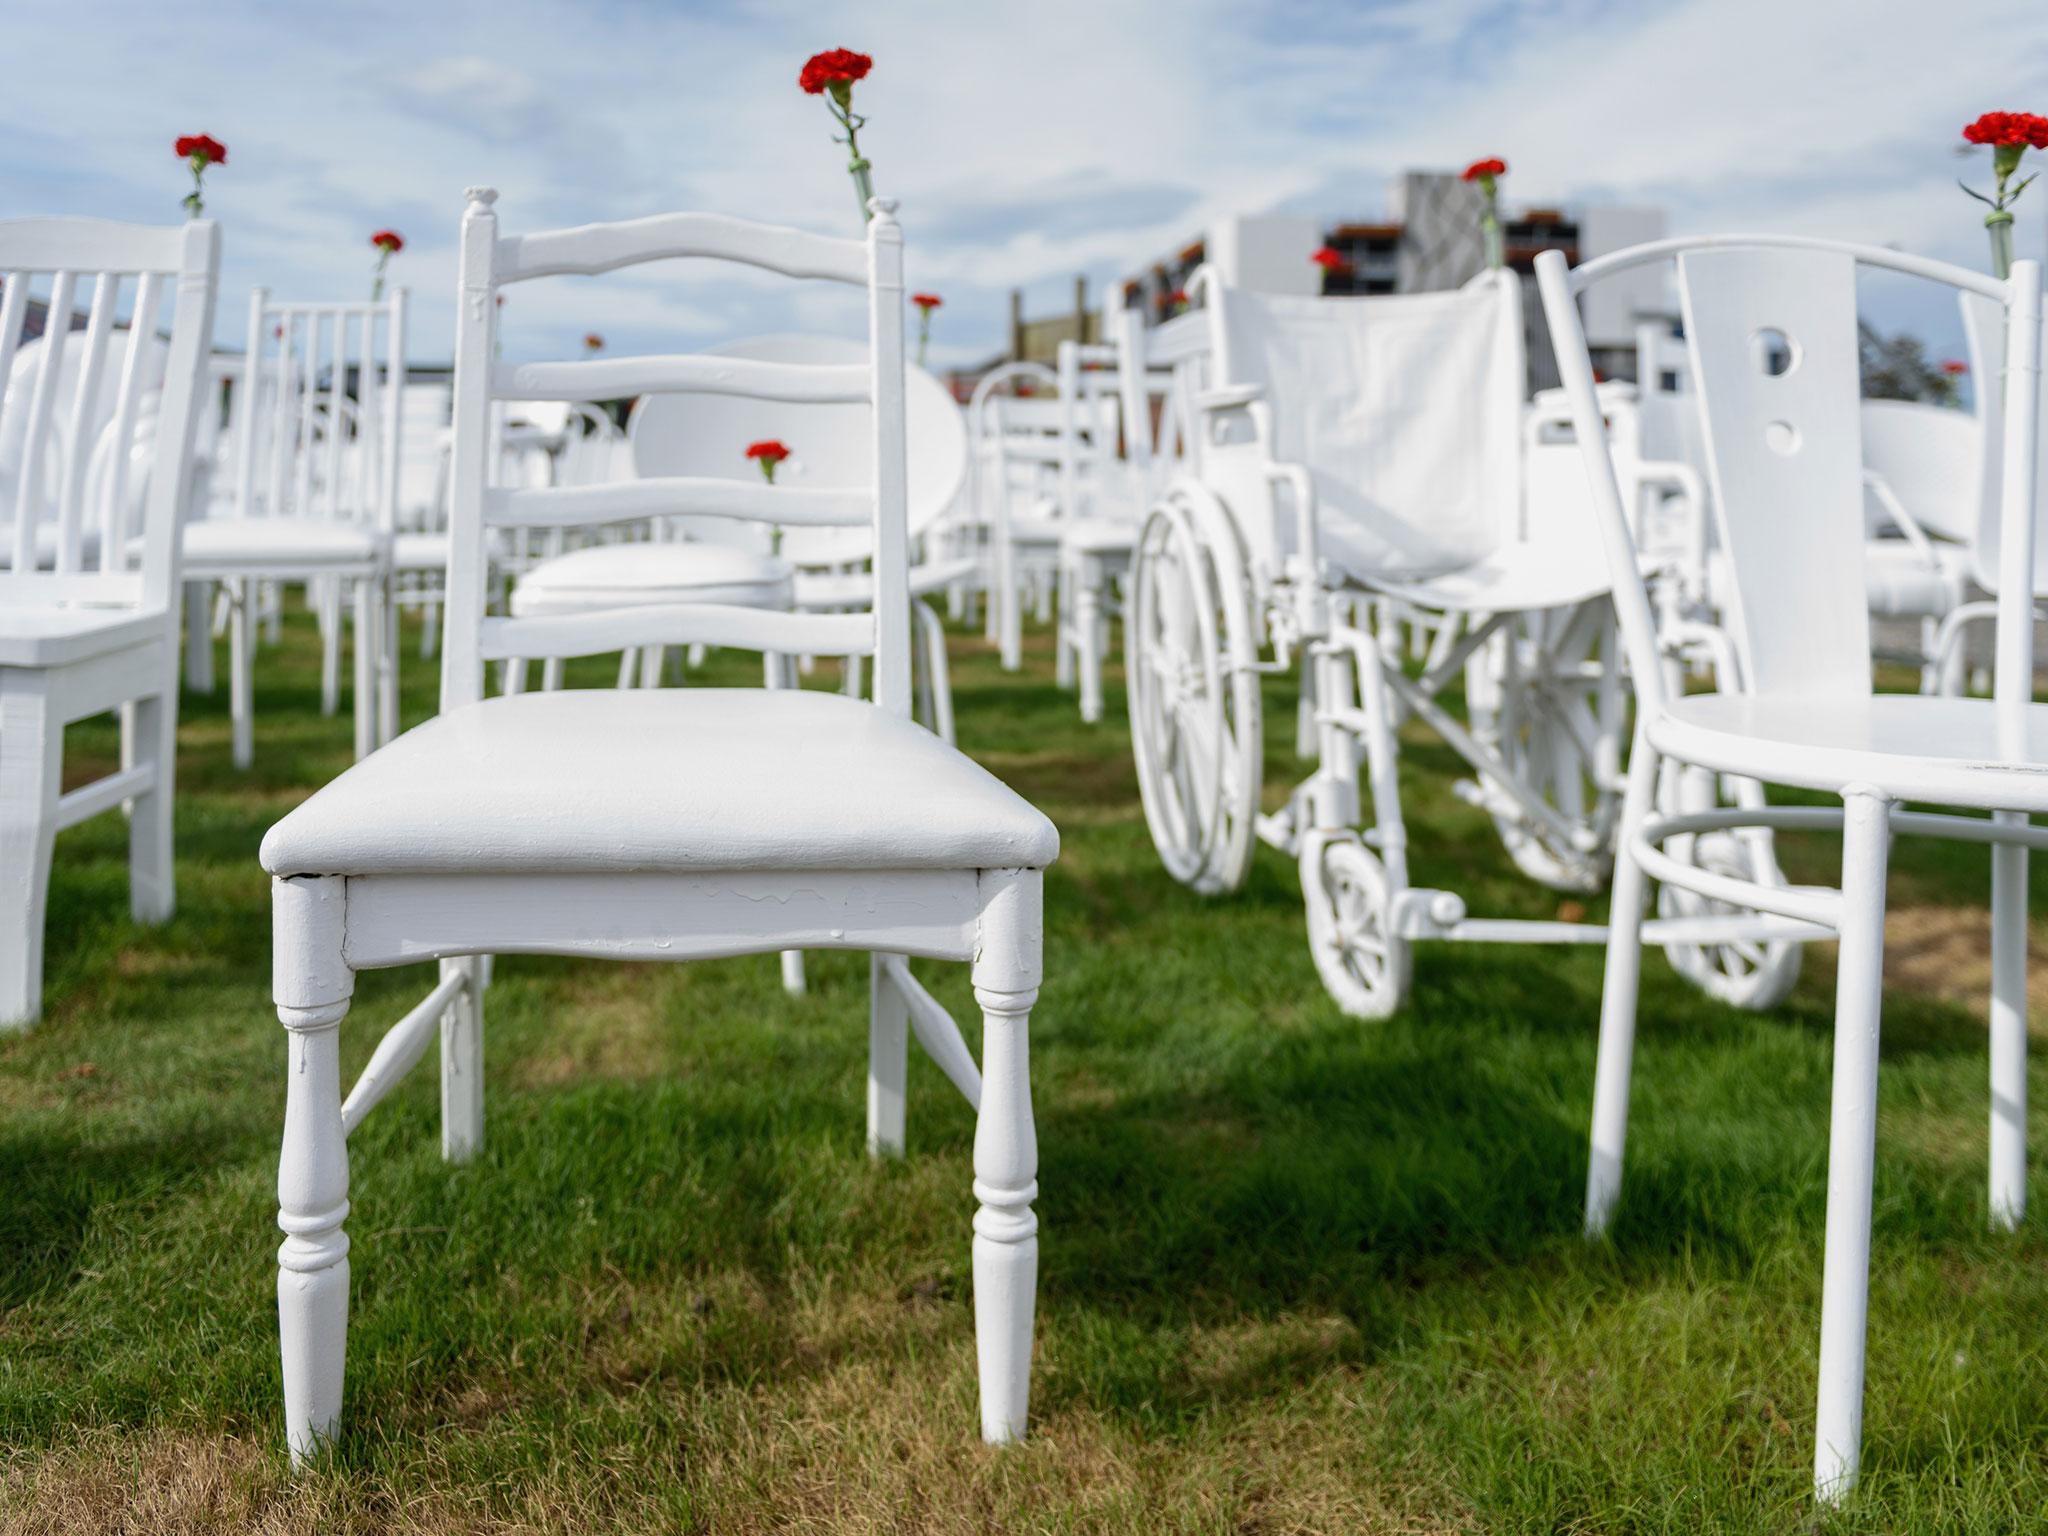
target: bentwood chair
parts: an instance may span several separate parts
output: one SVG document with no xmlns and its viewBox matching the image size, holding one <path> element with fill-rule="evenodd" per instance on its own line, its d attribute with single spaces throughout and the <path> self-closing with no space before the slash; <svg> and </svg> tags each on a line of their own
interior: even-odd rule
<svg viewBox="0 0 2048 1536">
<path fill-rule="evenodd" d="M 401 467 L 405 361 L 406 290 L 379 302 L 281 303 L 259 287 L 250 298 L 248 360 L 237 396 L 235 515 L 208 517 L 188 525 L 182 542 L 186 581 L 221 585 L 230 601 L 230 689 L 233 762 L 244 769 L 253 761 L 253 680 L 259 600 L 266 591 L 283 584 L 304 584 L 320 615 L 323 639 L 322 708 L 330 715 L 338 708 L 343 583 L 353 585 L 354 748 L 359 759 L 396 731 L 397 658 L 387 630 L 392 537 Z"/>
<path fill-rule="evenodd" d="M 0 572 L 0 1029 L 28 1026 L 41 1014 L 46 901 L 57 832 L 125 804 L 129 814 L 131 907 L 137 922 L 164 922 L 174 910 L 173 805 L 177 698 L 178 522 L 191 485 L 193 439 L 203 401 L 220 251 L 218 226 L 206 220 L 167 229 L 69 217 L 0 221 L 0 379 L 11 379 L 33 289 L 41 289 L 47 324 L 30 386 L 0 398 L 0 439 L 20 444 L 20 457 L 0 466 L 0 523 L 8 524 L 12 568 Z M 66 792 L 62 786 L 64 726 L 112 709 L 122 717 L 121 769 Z M 71 332 L 75 298 L 90 293 L 84 333 Z M 156 341 L 168 309 L 168 347 Z"/>
<path fill-rule="evenodd" d="M 349 1277 L 348 1135 L 439 1036 L 445 1157 L 469 1159 L 481 1144 L 482 956 L 514 952 L 675 961 L 806 948 L 870 951 L 868 1142 L 874 1156 L 902 1153 L 907 1039 L 912 1032 L 977 1111 L 972 1259 L 984 1439 L 1012 1441 L 1025 1431 L 1036 1272 L 1036 1151 L 1028 1088 L 1026 1025 L 1041 977 L 1041 872 L 1058 853 L 1053 825 L 990 774 L 911 721 L 901 232 L 890 201 L 876 198 L 864 240 L 845 240 L 707 214 L 680 214 L 520 236 L 499 236 L 494 191 L 470 192 L 461 231 L 442 712 L 333 781 L 270 831 L 261 853 L 275 893 L 275 1001 L 290 1044 L 280 1177 L 279 1303 L 287 1442 L 298 1460 L 335 1432 L 341 1410 Z M 867 528 L 877 597 L 872 612 L 811 614 L 692 600 L 566 613 L 487 616 L 485 541 L 490 529 L 582 527 L 671 515 L 721 516 L 799 528 Z M 695 355 L 493 364 L 496 292 L 506 285 L 573 274 L 592 276 L 681 256 L 725 261 L 866 290 L 870 356 L 858 364 L 784 363 Z M 675 475 L 590 486 L 492 488 L 487 471 L 494 400 L 617 398 L 651 393 L 868 404 L 873 473 L 867 486 L 797 487 Z M 874 702 L 806 689 L 581 689 L 484 696 L 485 664 L 697 643 L 874 658 Z M 438 959 L 440 982 L 378 1045 L 353 1089 L 343 1093 L 338 1040 L 358 970 Z M 952 1020 L 910 972 L 911 955 L 970 962 L 984 1022 L 979 1070 Z"/>
<path fill-rule="evenodd" d="M 2039 264 L 2018 261 L 2009 281 L 1883 249 L 1781 236 L 1712 236 L 1659 242 L 1614 253 L 1570 271 L 1558 252 L 1538 256 L 1537 277 L 1586 466 L 1638 699 L 1608 943 L 1585 1214 L 1589 1234 L 1605 1231 L 1619 1195 L 1634 1036 L 1644 891 L 1651 878 L 1716 901 L 1801 920 L 1839 935 L 1815 1466 L 1816 1494 L 1829 1503 L 1848 1495 L 1858 1479 L 1865 1366 L 1887 861 L 1894 835 L 1938 836 L 1991 847 L 1990 1220 L 2012 1228 L 2024 1213 L 2027 853 L 2048 839 L 2027 817 L 2048 810 L 2048 708 L 2032 703 L 2032 603 L 2042 327 Z M 1858 270 L 1903 274 L 1951 289 L 1993 311 L 2004 334 L 2002 504 L 1995 698 L 1987 700 L 1873 693 L 1865 578 L 1864 417 L 1859 397 L 1856 294 Z M 1717 525 L 1730 577 L 1726 612 L 1748 691 L 1678 693 L 1660 669 L 1655 624 L 1610 456 L 1575 298 L 1597 281 L 1650 263 L 1675 265 Z M 1763 884 L 1672 857 L 1666 842 L 1739 828 L 1839 828 L 1845 840 L 1840 890 Z M 1842 807 L 1737 806 L 1665 813 L 1654 802 L 1661 763 L 1840 796 Z M 1909 801 L 1991 813 L 1972 817 L 1903 808 Z"/>
</svg>

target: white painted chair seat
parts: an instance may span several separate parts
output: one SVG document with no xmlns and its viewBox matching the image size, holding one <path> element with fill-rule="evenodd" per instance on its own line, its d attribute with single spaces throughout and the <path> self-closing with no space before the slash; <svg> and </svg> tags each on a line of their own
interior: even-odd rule
<svg viewBox="0 0 2048 1536">
<path fill-rule="evenodd" d="M 1061 535 L 1062 548 L 1073 552 L 1100 555 L 1131 552 L 1135 547 L 1140 529 L 1136 521 L 1107 518 L 1084 517 L 1072 520 L 1065 525 Z"/>
<path fill-rule="evenodd" d="M 1038 546 L 1048 550 L 1057 547 L 1068 522 L 1059 515 L 1053 503 L 1048 501 L 1036 504 L 1031 511 L 1012 514 L 1009 523 L 1009 533 L 1012 544 L 1022 546 Z"/>
<path fill-rule="evenodd" d="M 406 571 L 437 570 L 446 568 L 449 549 L 449 536 L 444 532 L 405 532 L 394 535 L 392 550 L 393 570 Z"/>
<path fill-rule="evenodd" d="M 792 569 L 788 561 L 736 545 L 706 542 L 599 544 L 546 560 L 520 578 L 511 598 L 511 611 L 519 616 L 596 607 L 677 602 L 734 604 L 773 609 L 789 608 L 792 596 Z"/>
<path fill-rule="evenodd" d="M 1404 580 L 1375 578 L 1369 566 L 1356 557 L 1348 559 L 1344 525 L 1325 525 L 1321 530 L 1323 553 L 1355 581 L 1427 609 L 1464 612 L 1538 611 L 1583 603 L 1608 591 L 1610 583 L 1601 551 L 1582 544 L 1543 545 L 1519 542 L 1503 544 L 1468 565 L 1434 576 Z"/>
<path fill-rule="evenodd" d="M 1894 788 L 1901 794 L 1946 804 L 2048 811 L 2048 704 L 2028 707 L 2025 759 L 2017 762 L 1999 751 L 1992 700 L 1880 693 L 1863 697 L 1700 694 L 1673 698 L 1664 717 L 1650 723 L 1650 740 L 1660 751 L 1720 770 L 1802 787 L 1827 790 L 1844 782 L 1867 782 Z"/>
<path fill-rule="evenodd" d="M 165 625 L 160 615 L 137 614 L 129 609 L 58 608 L 0 605 L 0 667 L 49 667 L 78 661 L 133 646 L 161 633 Z"/>
<path fill-rule="evenodd" d="M 870 606 L 873 600 L 873 579 L 867 571 L 850 572 L 807 572 L 798 574 L 794 583 L 794 604 L 801 609 L 825 609 Z M 944 590 L 978 572 L 982 563 L 973 557 L 929 562 L 909 569 L 908 586 L 911 597 L 925 597 Z"/>
<path fill-rule="evenodd" d="M 350 566 L 376 562 L 380 557 L 384 539 L 375 529 L 333 519 L 259 516 L 203 519 L 190 524 L 184 529 L 182 549 L 186 565 L 194 574 L 239 570 L 262 571 L 285 563 L 295 570 L 316 565 Z"/>
<path fill-rule="evenodd" d="M 461 707 L 425 723 L 345 772 L 272 828 L 261 846 L 261 864 L 271 875 L 722 871 L 776 869 L 951 869 L 1041 867 L 1056 858 L 1059 836 L 1049 820 L 987 771 L 908 720 L 860 701 L 813 690 L 685 689 L 654 691 L 574 690 L 501 696 Z"/>
</svg>

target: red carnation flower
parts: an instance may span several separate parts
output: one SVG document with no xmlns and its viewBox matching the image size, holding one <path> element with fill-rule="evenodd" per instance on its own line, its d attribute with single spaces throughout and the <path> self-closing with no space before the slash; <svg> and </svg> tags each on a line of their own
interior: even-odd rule
<svg viewBox="0 0 2048 1536">
<path fill-rule="evenodd" d="M 816 53 L 804 65 L 799 75 L 800 86 L 806 94 L 820 94 L 830 89 L 836 97 L 850 94 L 851 85 L 867 76 L 873 65 L 872 57 L 842 48 Z"/>
<path fill-rule="evenodd" d="M 225 164 L 227 156 L 225 146 L 209 135 L 186 135 L 175 140 L 175 152 L 180 159 L 202 158 L 202 164 Z"/>
<path fill-rule="evenodd" d="M 777 465 L 790 456 L 790 450 L 778 439 L 754 441 L 745 448 L 744 456 L 758 462 L 765 478 L 772 486 Z"/>
<path fill-rule="evenodd" d="M 1315 251 L 1309 259 L 1315 264 L 1327 271 L 1333 272 L 1347 268 L 1349 264 L 1340 253 L 1328 245 L 1324 245 Z"/>
<path fill-rule="evenodd" d="M 1164 303 L 1169 307 L 1177 310 L 1186 308 L 1189 303 L 1189 296 L 1184 288 L 1176 287 L 1164 295 Z"/>
<path fill-rule="evenodd" d="M 1952 378 L 1967 374 L 1969 370 L 1967 363 L 1956 359 L 1948 359 L 1939 364 L 1942 373 Z"/>
<path fill-rule="evenodd" d="M 587 350 L 594 352 L 602 350 L 606 344 L 602 335 L 597 332 L 586 333 L 583 339 L 583 343 Z"/>
<path fill-rule="evenodd" d="M 910 296 L 910 302 L 921 310 L 928 311 L 942 306 L 943 302 L 942 298 L 938 295 L 930 293 L 917 293 Z"/>
<path fill-rule="evenodd" d="M 1963 128 L 1962 135 L 1969 143 L 1997 148 L 2048 149 L 2048 118 L 2029 113 L 1987 112 Z"/>
<path fill-rule="evenodd" d="M 203 174 L 210 165 L 226 163 L 227 153 L 225 146 L 209 135 L 183 135 L 174 141 L 175 154 L 187 163 L 193 177 L 193 189 L 181 200 L 190 218 L 198 218 L 203 211 Z"/>
<path fill-rule="evenodd" d="M 370 243 L 375 247 L 390 254 L 396 254 L 404 248 L 403 238 L 395 231 L 386 229 L 376 232 L 370 238 Z"/>
<path fill-rule="evenodd" d="M 1473 162 L 1461 174 L 1461 179 L 1468 182 L 1476 181 L 1487 178 L 1498 178 L 1506 173 L 1507 168 L 1504 162 L 1497 158 L 1488 158 Z"/>
</svg>

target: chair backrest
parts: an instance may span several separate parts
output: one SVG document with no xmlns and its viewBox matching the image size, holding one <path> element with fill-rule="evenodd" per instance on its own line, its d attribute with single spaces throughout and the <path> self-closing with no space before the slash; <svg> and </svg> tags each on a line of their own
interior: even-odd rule
<svg viewBox="0 0 2048 1536">
<path fill-rule="evenodd" d="M 1487 274 L 1458 290 L 1410 295 L 1330 298 L 1272 295 L 1230 287 L 1205 268 L 1214 361 L 1211 382 L 1220 389 L 1255 385 L 1271 413 L 1273 456 L 1307 468 L 1314 482 L 1319 525 L 1345 524 L 1345 545 L 1379 573 L 1397 575 L 1443 570 L 1478 558 L 1522 533 L 1520 489 L 1521 415 L 1526 371 L 1519 287 L 1511 274 Z"/>
<path fill-rule="evenodd" d="M 1963 300 L 1963 315 L 1971 366 L 1980 399 L 1978 410 L 1983 426 L 1983 454 L 1973 553 L 1973 575 L 1980 585 L 1995 593 L 2000 592 L 2004 576 L 2002 472 L 2006 459 L 2006 420 L 1997 407 L 1999 396 L 1991 392 L 1991 383 L 2006 376 L 2008 328 L 2002 325 L 1997 305 L 1981 294 L 1967 294 Z M 2048 483 L 2038 479 L 2032 550 L 2033 591 L 2048 590 Z M 2048 439 L 2048 420 L 2039 429 L 2041 436 Z M 2048 418 L 2048 396 L 2044 396 L 2042 410 Z"/>
<path fill-rule="evenodd" d="M 509 237 L 499 236 L 495 190 L 471 189 L 462 220 L 455 368 L 450 544 L 442 698 L 448 708 L 480 699 L 487 660 L 587 655 L 642 645 L 703 643 L 794 654 L 871 654 L 877 705 L 907 717 L 911 703 L 902 237 L 891 199 L 874 199 L 864 239 L 850 240 L 708 214 L 684 213 Z M 874 609 L 865 613 L 786 613 L 722 604 L 652 604 L 564 615 L 486 616 L 488 530 L 598 525 L 677 515 L 708 515 L 794 528 L 866 528 L 873 561 Z M 869 337 L 866 358 L 858 363 L 789 362 L 703 355 L 611 355 L 579 361 L 494 362 L 498 291 L 513 283 L 571 275 L 592 276 L 682 256 L 734 262 L 795 278 L 823 279 L 867 289 Z M 866 406 L 870 446 L 862 485 L 772 485 L 734 475 L 665 474 L 592 486 L 494 487 L 489 484 L 493 400 L 598 399 L 664 395 Z"/>
<path fill-rule="evenodd" d="M 2031 557 L 2041 337 L 2039 266 L 2021 261 L 2009 282 L 1885 249 L 1785 236 L 1702 236 L 1631 247 L 1570 270 L 1559 252 L 1538 256 L 1539 286 L 1582 446 L 1639 696 L 1651 716 L 1664 706 L 1655 630 L 1604 432 L 1575 297 L 1601 278 L 1657 262 L 1674 261 L 1719 530 L 1733 578 L 1728 617 L 1751 690 L 1827 698 L 1866 695 L 1872 685 L 1864 569 L 1863 456 L 1856 303 L 1858 267 L 1916 276 L 1988 298 L 2006 313 L 2013 364 L 2006 374 L 2004 531 Z M 2000 593 L 1998 694 L 2001 726 L 2011 751 L 2022 750 L 2025 703 L 2031 694 L 2030 564 L 2022 566 L 2018 594 Z"/>
<path fill-rule="evenodd" d="M 975 518 L 990 528 L 1008 528 L 1010 519 L 1026 507 L 1051 503 L 1057 492 L 1057 475 L 1063 455 L 1060 438 L 1064 419 L 1056 370 L 1040 362 L 1024 360 L 999 365 L 978 380 L 967 409 L 972 465 L 971 507 Z"/>
<path fill-rule="evenodd" d="M 279 303 L 261 286 L 251 293 L 249 340 L 236 434 L 238 515 L 299 516 L 360 522 L 390 532 L 396 523 L 403 450 L 407 295 L 402 287 L 380 302 Z"/>
<path fill-rule="evenodd" d="M 1868 398 L 1861 406 L 1862 462 L 1921 529 L 1937 538 L 1966 543 L 1978 535 L 1984 493 L 1985 437 L 1983 414 L 1923 402 Z M 1882 501 L 1873 511 L 1884 514 Z"/>
<path fill-rule="evenodd" d="M 682 476 L 760 480 L 758 469 L 742 456 L 750 441 L 781 440 L 792 454 L 777 470 L 776 487 L 859 488 L 873 484 L 874 428 L 864 402 L 768 400 L 737 395 L 655 395 L 641 398 L 627 422 L 635 469 L 643 477 Z M 908 449 L 906 491 L 909 538 L 919 540 L 952 507 L 967 478 L 967 433 L 960 409 L 944 386 L 915 364 L 905 366 L 904 395 Z M 706 349 L 705 356 L 787 365 L 861 366 L 869 356 L 867 343 L 830 335 L 782 334 L 733 341 Z M 863 529 L 808 526 L 783 529 L 780 553 L 800 565 L 849 564 L 867 560 L 872 543 Z M 766 528 L 747 528 L 721 517 L 683 524 L 690 537 L 765 545 Z"/>
<path fill-rule="evenodd" d="M 162 228 L 64 216 L 0 221 L 0 379 L 11 382 L 0 402 L 0 442 L 18 443 L 19 453 L 0 482 L 1 521 L 12 521 L 11 570 L 0 574 L 0 602 L 168 608 L 176 579 L 179 516 L 189 490 L 197 423 L 210 395 L 206 387 L 220 249 L 218 225 L 204 219 Z M 39 290 L 46 327 L 32 368 L 11 388 L 34 290 Z M 83 532 L 89 508 L 100 519 L 97 569 L 85 569 Z M 53 506 L 55 537 L 51 571 L 38 571 L 38 536 Z M 73 334 L 75 303 L 90 293 L 83 334 Z M 139 530 L 130 523 L 137 474 L 143 476 Z M 136 532 L 142 536 L 138 562 L 129 544 Z M 169 309 L 167 345 L 158 338 Z"/>
</svg>

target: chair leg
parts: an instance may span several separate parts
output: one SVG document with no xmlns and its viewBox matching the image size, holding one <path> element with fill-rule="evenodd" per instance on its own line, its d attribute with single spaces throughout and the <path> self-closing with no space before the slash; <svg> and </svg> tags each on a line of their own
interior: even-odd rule
<svg viewBox="0 0 2048 1536">
<path fill-rule="evenodd" d="M 1842 912 L 1839 946 L 1815 1457 L 1815 1496 L 1824 1503 L 1837 1503 L 1853 1490 L 1858 1479 L 1867 1333 L 1868 1289 L 1890 801 L 1872 789 L 1851 785 L 1845 794 Z"/>
<path fill-rule="evenodd" d="M 353 656 L 353 709 L 356 761 L 366 758 L 376 748 L 378 641 L 382 627 L 377 615 L 377 584 L 374 578 L 360 577 L 355 580 L 353 597 L 354 619 Z"/>
<path fill-rule="evenodd" d="M 211 582 L 192 581 L 184 584 L 185 612 L 185 684 L 192 692 L 210 694 L 215 687 L 210 614 L 213 594 Z"/>
<path fill-rule="evenodd" d="M 1651 810 L 1658 769 L 1657 754 L 1639 734 L 1633 746 L 1622 815 L 1610 907 L 1610 924 L 1603 985 L 1583 1230 L 1590 1238 L 1605 1233 L 1620 1191 L 1627 1127 L 1641 955 L 1641 929 L 1647 885 L 1646 875 L 1631 853 L 1632 841 Z"/>
<path fill-rule="evenodd" d="M 807 994 L 807 979 L 803 950 L 785 950 L 780 953 L 780 966 L 783 989 L 787 995 L 798 998 Z"/>
<path fill-rule="evenodd" d="M 472 1160 L 482 1147 L 484 1106 L 483 1063 L 483 994 L 487 980 L 486 957 L 470 956 L 442 960 L 441 975 L 461 971 L 467 981 L 441 1018 L 441 1061 L 442 1151 L 445 1162 L 460 1164 Z"/>
<path fill-rule="evenodd" d="M 871 1158 L 901 1157 L 905 1150 L 909 1007 L 887 975 L 882 954 L 871 957 L 870 1054 L 867 1087 L 867 1149 Z"/>
<path fill-rule="evenodd" d="M 1042 976 L 1041 877 L 1037 871 L 988 871 L 982 875 L 981 947 L 973 963 L 974 992 L 983 1013 L 982 1093 L 974 1145 L 974 1190 L 979 1206 L 973 1223 L 972 1266 L 983 1439 L 995 1445 L 1022 1439 L 1027 1421 L 1037 1265 L 1036 1175 L 1038 1160 L 1028 1072 L 1028 1022 Z"/>
<path fill-rule="evenodd" d="M 621 652 L 619 672 L 615 687 L 625 690 L 633 685 L 638 655 L 637 649 L 630 647 Z"/>
<path fill-rule="evenodd" d="M 641 648 L 640 687 L 652 689 L 660 687 L 666 663 L 667 647 L 659 645 L 652 645 Z"/>
<path fill-rule="evenodd" d="M 377 741 L 380 746 L 389 743 L 399 732 L 400 609 L 395 586 L 388 578 L 379 584 L 378 599 L 380 608 L 379 648 L 377 674 Z"/>
<path fill-rule="evenodd" d="M 255 638 L 257 583 L 248 578 L 234 584 L 229 620 L 230 670 L 231 752 L 233 765 L 239 769 L 248 769 L 253 761 L 253 654 Z"/>
<path fill-rule="evenodd" d="M 1081 717 L 1085 724 L 1100 723 L 1103 711 L 1102 684 L 1103 637 L 1102 632 L 1102 574 L 1100 563 L 1091 559 L 1083 562 L 1074 585 L 1074 620 Z"/>
<path fill-rule="evenodd" d="M 564 658 L 557 656 L 552 656 L 544 659 L 542 667 L 541 684 L 542 691 L 558 691 L 562 688 L 564 679 Z"/>
<path fill-rule="evenodd" d="M 1054 580 L 1057 592 L 1053 637 L 1055 648 L 1055 684 L 1063 690 L 1077 685 L 1077 637 L 1072 627 L 1075 619 L 1074 586 L 1074 573 L 1069 563 L 1061 559 Z"/>
<path fill-rule="evenodd" d="M 1992 1225 L 2005 1230 L 2015 1229 L 2024 1216 L 2026 1203 L 2027 1020 L 2027 935 L 2028 849 L 2022 845 L 1996 845 L 1992 854 L 1992 993 L 1990 1017 L 1991 1112 L 1989 1154 L 1989 1208 Z M 2000 811 L 1997 821 L 2023 825 L 2025 817 Z"/>
<path fill-rule="evenodd" d="M 323 716 L 332 717 L 338 713 L 340 690 L 340 660 L 343 638 L 342 592 L 340 580 L 329 579 L 316 582 L 314 589 L 314 600 L 322 644 L 321 687 L 321 709 Z"/>
<path fill-rule="evenodd" d="M 433 660 L 437 654 L 440 635 L 440 608 L 437 602 L 429 600 L 422 607 L 422 630 L 420 640 L 420 657 L 424 660 Z"/>
<path fill-rule="evenodd" d="M 945 631 L 936 611 L 927 602 L 919 601 L 913 611 L 921 624 L 925 639 L 926 676 L 930 690 L 932 729 L 948 746 L 956 744 L 954 708 Z"/>
<path fill-rule="evenodd" d="M 122 755 L 124 768 L 147 764 L 152 769 L 152 786 L 129 801 L 131 912 L 137 923 L 153 924 L 165 921 L 175 912 L 174 811 L 176 748 L 176 695 L 167 689 L 163 695 L 138 699 L 122 711 Z"/>
<path fill-rule="evenodd" d="M 47 896 L 56 828 L 56 810 L 61 784 L 63 725 L 50 699 L 47 673 L 0 669 L 0 1030 L 25 1029 L 40 1016 Z"/>
<path fill-rule="evenodd" d="M 279 1174 L 279 1227 L 287 1234 L 279 1251 L 278 1302 L 287 1445 L 294 1466 L 304 1465 L 338 1431 L 343 1394 L 349 1287 L 347 1219 L 349 1176 L 339 1059 L 339 1027 L 348 1010 L 354 980 L 342 956 L 345 881 L 337 877 L 275 880 L 273 884 L 276 1007 L 288 1035 L 287 1097 Z"/>
</svg>

